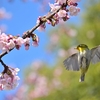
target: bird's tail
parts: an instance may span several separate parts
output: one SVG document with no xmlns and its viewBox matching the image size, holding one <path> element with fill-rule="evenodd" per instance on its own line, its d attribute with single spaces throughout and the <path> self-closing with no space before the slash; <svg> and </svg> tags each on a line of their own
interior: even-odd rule
<svg viewBox="0 0 100 100">
<path fill-rule="evenodd" d="M 82 74 L 79 80 L 79 82 L 83 82 L 85 78 L 85 74 Z"/>
</svg>

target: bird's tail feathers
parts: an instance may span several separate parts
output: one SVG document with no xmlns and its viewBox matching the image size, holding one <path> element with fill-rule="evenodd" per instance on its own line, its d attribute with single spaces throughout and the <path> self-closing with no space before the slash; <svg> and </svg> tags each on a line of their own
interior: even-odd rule
<svg viewBox="0 0 100 100">
<path fill-rule="evenodd" d="M 83 82 L 85 78 L 85 74 L 81 75 L 81 76 L 79 80 L 79 82 Z"/>
</svg>

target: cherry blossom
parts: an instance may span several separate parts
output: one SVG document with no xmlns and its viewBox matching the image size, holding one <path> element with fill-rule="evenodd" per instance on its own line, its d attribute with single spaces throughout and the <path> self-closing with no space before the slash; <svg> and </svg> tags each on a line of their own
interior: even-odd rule
<svg viewBox="0 0 100 100">
<path fill-rule="evenodd" d="M 17 75 L 17 74 L 19 70 L 18 68 L 14 68 L 16 69 L 9 67 L 8 68 L 6 73 L 2 72 L 4 73 L 1 73 L 0 78 L 0 90 L 9 90 L 13 89 L 18 86 L 18 80 L 20 79 Z"/>
<path fill-rule="evenodd" d="M 45 19 L 43 23 L 42 17 L 38 16 L 40 17 L 38 18 L 36 23 L 39 25 L 40 23 L 40 25 L 37 29 L 40 31 L 44 31 L 46 27 L 45 23 L 47 22 L 49 24 L 53 26 L 54 26 L 59 23 L 62 18 L 63 21 L 67 21 L 70 17 L 71 16 L 75 16 L 80 12 L 80 8 L 77 7 L 78 4 L 76 3 L 80 1 L 81 0 L 55 0 L 55 3 L 53 4 L 49 3 L 50 8 L 50 12 L 47 14 L 50 14 L 56 11 L 58 11 L 52 16 L 54 17 L 48 18 L 46 20 L 46 15 L 45 17 L 44 15 Z"/>
<path fill-rule="evenodd" d="M 67 13 L 65 10 L 61 10 L 58 12 L 58 16 L 61 18 L 66 17 Z"/>
<path fill-rule="evenodd" d="M 72 5 L 69 7 L 69 12 L 71 16 L 73 16 L 77 15 L 80 11 L 81 10 L 77 7 Z"/>
<path fill-rule="evenodd" d="M 66 4 L 67 0 L 55 0 L 55 2 L 56 2 L 62 5 L 62 4 Z"/>
<path fill-rule="evenodd" d="M 67 0 L 70 1 L 74 3 L 76 3 L 80 1 L 81 0 Z"/>
<path fill-rule="evenodd" d="M 30 38 L 28 38 L 24 39 L 24 41 L 25 49 L 28 50 L 30 45 Z"/>
<path fill-rule="evenodd" d="M 33 35 L 24 39 L 22 37 L 18 36 L 14 36 L 5 34 L 6 33 L 1 33 L 1 30 L 0 33 L 0 50 L 2 50 L 4 52 L 9 52 L 9 50 L 14 48 L 15 46 L 18 51 L 22 45 L 24 45 L 26 50 L 28 50 L 30 45 L 30 38 L 32 38 L 33 42 L 34 47 L 35 46 L 38 46 L 39 40 L 38 36 L 33 34 Z"/>
<path fill-rule="evenodd" d="M 43 23 L 37 28 L 37 30 L 42 31 L 44 31 L 46 27 L 45 23 Z M 41 23 L 41 21 L 42 17 L 40 16 L 39 16 L 36 23 L 39 24 Z"/>
<path fill-rule="evenodd" d="M 32 38 L 33 42 L 33 46 L 38 46 L 39 41 L 39 37 L 35 34 L 33 34 Z"/>
<path fill-rule="evenodd" d="M 58 3 L 54 3 L 54 4 L 49 3 L 50 9 L 51 13 L 52 12 L 60 8 L 60 5 Z"/>
</svg>

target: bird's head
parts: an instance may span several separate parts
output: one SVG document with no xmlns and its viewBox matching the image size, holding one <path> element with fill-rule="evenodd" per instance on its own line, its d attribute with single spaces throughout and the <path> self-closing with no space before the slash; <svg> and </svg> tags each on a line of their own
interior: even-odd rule
<svg viewBox="0 0 100 100">
<path fill-rule="evenodd" d="M 75 48 L 78 50 L 80 51 L 78 52 L 83 52 L 87 50 L 89 50 L 88 46 L 84 44 L 80 44 Z"/>
</svg>

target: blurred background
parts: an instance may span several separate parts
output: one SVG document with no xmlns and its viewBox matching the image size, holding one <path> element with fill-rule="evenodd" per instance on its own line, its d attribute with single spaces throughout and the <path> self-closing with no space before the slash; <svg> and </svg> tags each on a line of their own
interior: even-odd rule
<svg viewBox="0 0 100 100">
<path fill-rule="evenodd" d="M 79 83 L 80 72 L 67 71 L 64 67 L 63 62 L 67 57 L 76 52 L 74 49 L 77 45 L 83 43 L 88 45 L 90 49 L 100 44 L 100 1 L 98 0 L 89 0 L 85 1 L 80 1 L 78 7 L 82 8 L 81 9 L 81 12 L 76 16 L 75 17 L 71 17 L 65 24 L 65 22 L 61 22 L 60 24 L 55 27 L 53 27 L 49 25 L 45 26 L 47 27 L 45 31 L 44 32 L 40 32 L 36 30 L 35 32 L 39 37 L 40 39 L 39 46 L 37 47 L 30 46 L 30 50 L 26 51 L 23 46 L 19 51 L 15 49 L 8 54 L 3 57 L 4 62 L 12 67 L 16 67 L 20 68 L 19 77 L 20 75 L 21 80 L 19 81 L 19 85 L 15 90 L 7 91 L 0 91 L 0 100 L 100 100 L 100 63 L 95 64 L 91 64 L 89 69 L 86 75 L 85 82 L 81 83 Z M 38 16 L 42 16 L 46 14 L 49 10 L 48 2 L 52 3 L 55 1 L 53 0 L 0 0 L 0 29 L 7 34 L 18 35 L 18 33 L 21 37 L 23 33 L 28 30 L 32 28 L 36 23 Z M 0 64 L 0 72 L 2 72 L 3 68 Z"/>
</svg>

